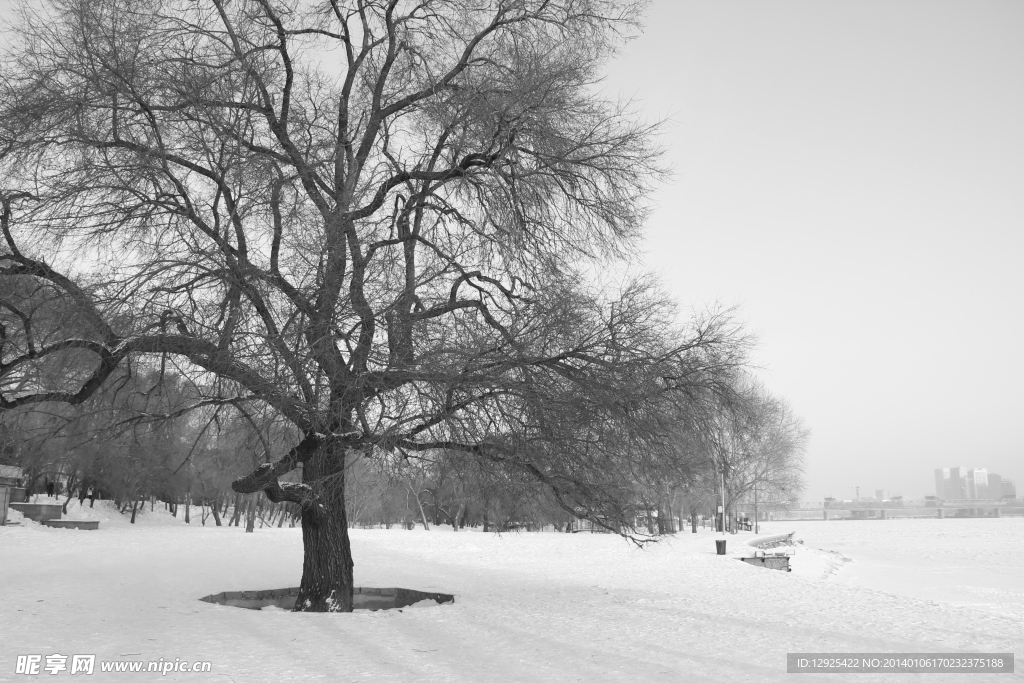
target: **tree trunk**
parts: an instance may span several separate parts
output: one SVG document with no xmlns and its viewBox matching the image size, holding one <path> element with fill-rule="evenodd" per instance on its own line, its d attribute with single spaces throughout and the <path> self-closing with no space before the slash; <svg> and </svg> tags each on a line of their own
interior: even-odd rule
<svg viewBox="0 0 1024 683">
<path fill-rule="evenodd" d="M 246 527 L 245 529 L 246 533 L 250 533 L 254 532 L 255 525 L 256 505 L 251 496 L 247 506 L 246 523 Z"/>
<path fill-rule="evenodd" d="M 316 504 L 304 507 L 301 518 L 304 549 L 303 572 L 295 610 L 310 612 L 351 612 L 353 602 L 353 564 L 349 539 L 345 500 L 345 450 L 337 446 L 320 450 L 303 463 L 303 479 L 312 489 L 316 497 Z"/>
<path fill-rule="evenodd" d="M 190 513 L 191 501 L 190 494 L 186 494 L 185 499 L 185 516 L 184 520 L 186 524 L 190 524 Z"/>
<path fill-rule="evenodd" d="M 76 482 L 76 476 L 72 473 L 69 477 L 67 482 L 66 493 L 66 499 L 62 506 L 62 514 L 67 514 L 67 506 L 73 496 L 73 487 Z"/>
<path fill-rule="evenodd" d="M 265 513 L 265 504 L 264 506 L 265 497 L 260 495 L 256 495 L 254 503 L 253 525 L 255 529 L 255 522 L 259 520 L 259 528 L 263 528 L 264 524 L 263 516 Z"/>
<path fill-rule="evenodd" d="M 462 514 L 464 508 L 464 504 L 460 504 L 459 508 L 454 515 L 450 515 L 445 511 L 446 516 L 448 516 L 454 532 L 458 532 L 460 527 L 459 526 L 459 519 Z"/>
<path fill-rule="evenodd" d="M 136 520 L 136 516 L 138 505 L 138 500 L 133 500 L 132 505 L 132 511 L 130 523 L 134 524 Z"/>
<path fill-rule="evenodd" d="M 421 516 L 422 522 L 424 529 L 429 531 L 429 525 L 428 521 L 427 516 L 423 507 L 422 502 L 418 494 L 417 493 L 416 498 Z"/>
<path fill-rule="evenodd" d="M 419 494 L 414 489 L 411 482 L 406 481 L 407 487 L 411 495 L 416 499 L 420 513 L 424 529 L 429 531 L 429 525 Z"/>
<path fill-rule="evenodd" d="M 674 530 L 671 526 L 671 513 L 666 512 L 667 506 L 663 504 L 664 499 L 660 499 L 657 506 L 657 531 L 659 535 L 673 534 Z"/>
<path fill-rule="evenodd" d="M 241 493 L 237 493 L 235 496 L 234 508 L 232 516 L 227 526 L 238 526 L 241 510 L 243 498 Z"/>
<path fill-rule="evenodd" d="M 218 527 L 222 526 L 221 518 L 219 512 L 219 501 L 215 498 L 211 504 L 211 510 L 216 526 Z"/>
</svg>

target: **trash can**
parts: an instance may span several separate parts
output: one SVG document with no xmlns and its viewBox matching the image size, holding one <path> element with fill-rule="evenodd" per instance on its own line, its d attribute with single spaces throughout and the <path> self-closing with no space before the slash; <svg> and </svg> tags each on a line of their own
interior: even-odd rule
<svg viewBox="0 0 1024 683">
<path fill-rule="evenodd" d="M 717 555 L 726 555 L 726 539 L 720 539 L 715 541 L 716 545 Z"/>
</svg>

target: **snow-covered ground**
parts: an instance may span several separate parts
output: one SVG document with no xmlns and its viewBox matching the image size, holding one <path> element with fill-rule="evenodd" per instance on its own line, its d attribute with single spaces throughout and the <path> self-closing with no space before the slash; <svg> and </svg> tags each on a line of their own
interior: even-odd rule
<svg viewBox="0 0 1024 683">
<path fill-rule="evenodd" d="M 766 523 L 763 533 L 796 532 L 805 542 L 794 556 L 792 574 L 756 568 L 735 560 L 754 534 L 728 536 L 730 557 L 716 556 L 713 532 L 685 533 L 641 550 L 611 535 L 539 533 L 494 535 L 467 531 L 352 530 L 357 584 L 455 593 L 456 604 L 421 609 L 343 614 L 298 614 L 277 610 L 253 611 L 199 602 L 200 596 L 223 591 L 297 586 L 301 568 L 301 532 L 297 529 L 261 529 L 246 535 L 241 528 L 187 526 L 158 509 L 132 526 L 112 517 L 97 531 L 54 530 L 31 523 L 0 528 L 0 680 L 34 680 L 14 673 L 17 654 L 97 654 L 97 673 L 85 680 L 328 681 L 787 681 L 786 652 L 1024 652 L 1024 620 L 1019 609 L 1024 563 L 1024 519 Z M 99 673 L 99 661 L 160 660 L 211 661 L 210 673 Z M 856 674 L 857 681 L 964 680 L 962 676 Z M 1020 680 L 1019 674 L 970 674 L 970 682 Z M 849 676 L 808 674 L 798 680 L 849 680 Z M 924 580 L 936 587 L 919 595 Z M 61 680 L 66 672 L 37 679 Z"/>
</svg>

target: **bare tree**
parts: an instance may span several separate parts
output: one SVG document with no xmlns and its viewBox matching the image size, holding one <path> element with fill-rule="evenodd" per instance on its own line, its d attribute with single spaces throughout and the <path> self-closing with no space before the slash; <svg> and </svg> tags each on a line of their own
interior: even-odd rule
<svg viewBox="0 0 1024 683">
<path fill-rule="evenodd" d="M 52 0 L 41 10 L 23 9 L 2 85 L 0 136 L 4 176 L 2 281 L 32 284 L 75 313 L 76 325 L 50 325 L 45 342 L 29 319 L 8 307 L 0 381 L 0 410 L 49 401 L 82 403 L 126 361 L 170 362 L 209 390 L 195 403 L 237 410 L 270 410 L 293 426 L 293 446 L 235 482 L 234 489 L 300 505 L 305 556 L 297 610 L 348 611 L 352 603 L 352 565 L 344 500 L 345 458 L 455 450 L 545 483 L 567 510 L 579 509 L 616 530 L 628 518 L 621 475 L 665 389 L 702 382 L 709 368 L 734 362 L 733 328 L 717 317 L 681 332 L 649 282 L 627 284 L 616 297 L 584 286 L 584 265 L 629 252 L 645 216 L 644 196 L 659 168 L 649 126 L 637 123 L 629 108 L 594 94 L 601 62 L 633 27 L 639 3 L 604 0 L 335 0 L 307 3 L 266 0 Z M 43 377 L 33 370 L 64 354 L 88 355 L 87 371 Z M 302 464 L 301 484 L 279 479 Z"/>
<path fill-rule="evenodd" d="M 738 447 L 729 483 L 730 497 L 734 500 L 746 500 L 755 506 L 755 525 L 758 506 L 792 500 L 803 490 L 804 454 L 811 433 L 783 399 L 773 396 L 757 383 L 748 388 L 749 404 L 745 419 L 736 427 L 740 437 L 734 441 Z"/>
<path fill-rule="evenodd" d="M 810 433 L 784 400 L 771 395 L 761 384 L 740 373 L 734 379 L 734 391 L 701 421 L 700 438 L 708 455 L 708 471 L 701 477 L 718 491 L 719 503 L 724 499 L 723 523 L 730 519 L 736 504 L 745 502 L 756 493 L 764 500 L 788 499 L 799 494 L 803 487 L 803 456 Z"/>
</svg>

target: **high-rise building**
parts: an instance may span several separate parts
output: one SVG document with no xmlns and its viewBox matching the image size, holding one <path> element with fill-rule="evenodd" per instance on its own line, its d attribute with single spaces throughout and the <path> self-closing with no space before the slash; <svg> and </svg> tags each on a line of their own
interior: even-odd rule
<svg viewBox="0 0 1024 683">
<path fill-rule="evenodd" d="M 877 501 L 890 500 L 889 490 L 876 490 L 875 497 Z"/>
<path fill-rule="evenodd" d="M 935 497 L 945 500 L 997 500 L 1001 498 L 1016 498 L 1016 489 L 1012 480 L 1005 479 L 998 473 L 990 472 L 985 468 L 968 468 L 961 466 L 948 468 L 938 468 L 934 470 L 935 484 Z M 876 496 L 879 500 L 890 499 L 889 491 L 876 490 Z"/>
<path fill-rule="evenodd" d="M 986 468 L 973 468 L 968 473 L 967 498 L 974 500 L 982 500 L 988 498 L 988 473 Z"/>
<path fill-rule="evenodd" d="M 947 489 L 945 499 L 950 500 L 962 500 L 968 498 L 968 469 L 962 466 L 950 468 L 950 473 L 949 486 Z"/>
<path fill-rule="evenodd" d="M 996 473 L 989 473 L 988 477 L 987 498 L 995 500 L 1002 497 L 1002 476 Z"/>
</svg>

